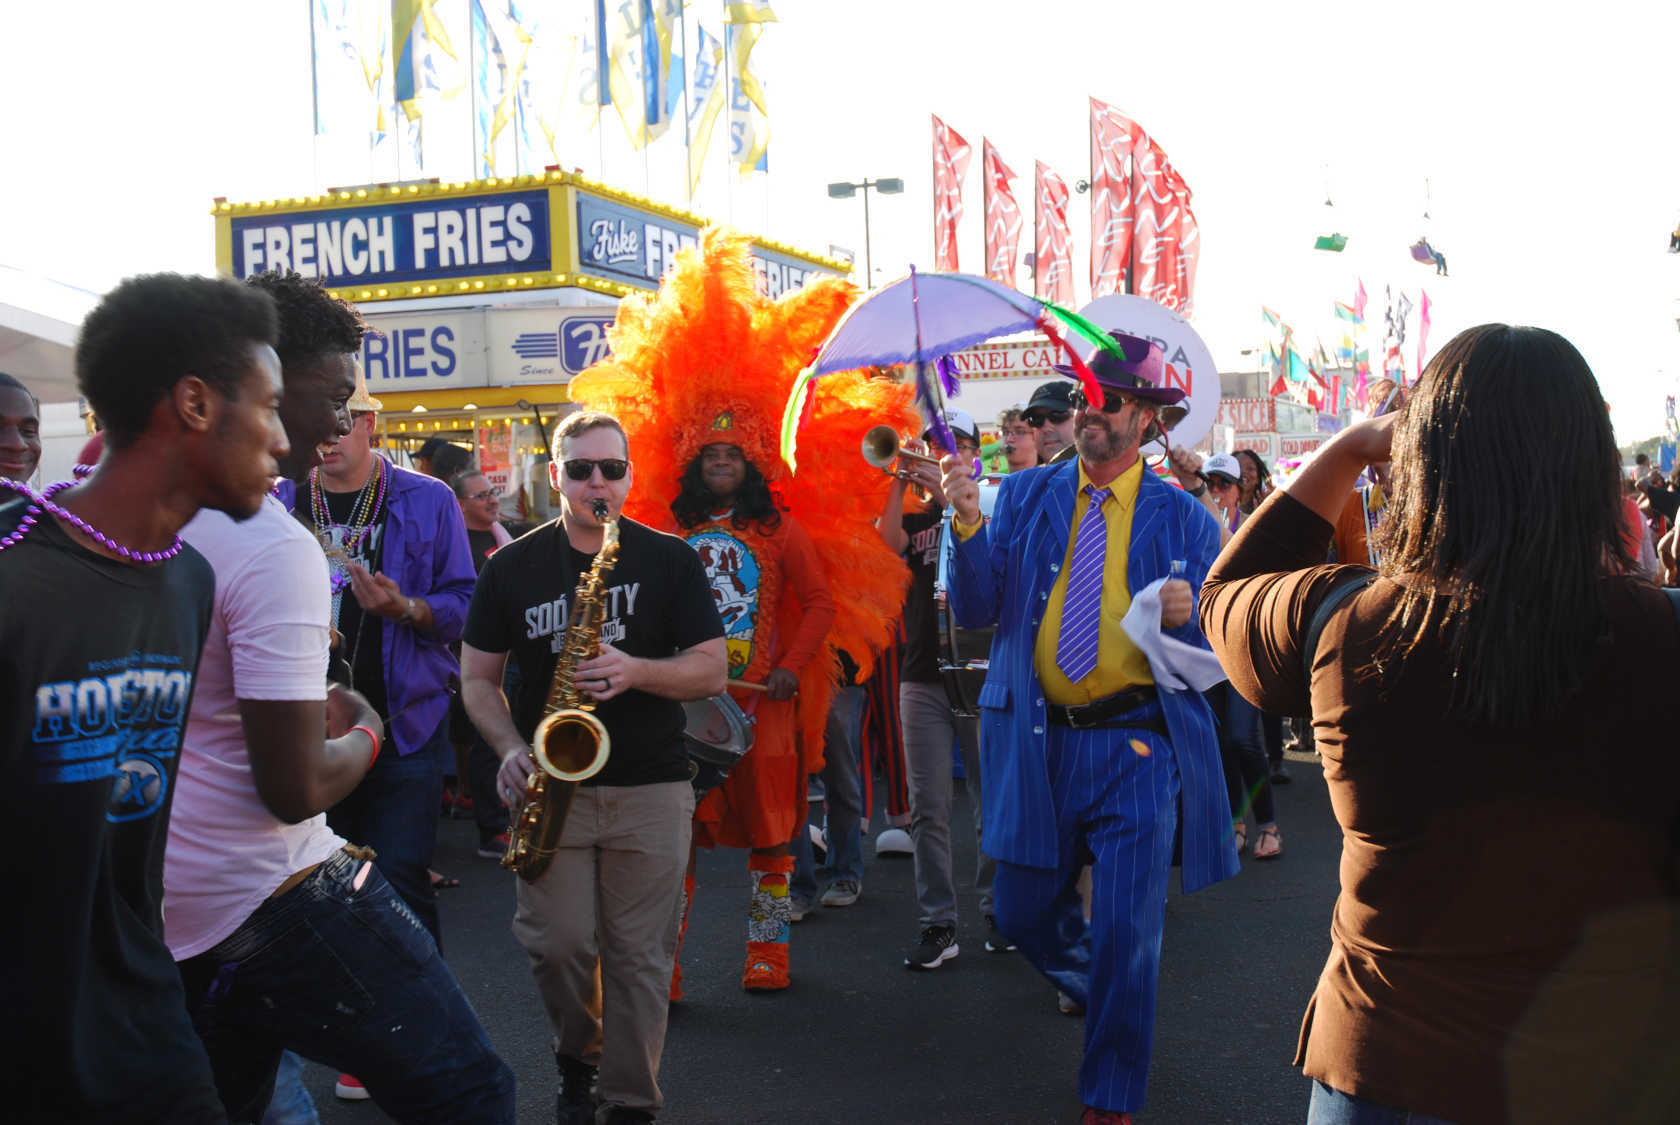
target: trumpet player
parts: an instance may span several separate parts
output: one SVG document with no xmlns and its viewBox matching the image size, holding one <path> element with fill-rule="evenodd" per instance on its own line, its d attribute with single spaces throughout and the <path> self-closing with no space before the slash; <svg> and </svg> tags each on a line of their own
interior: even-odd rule
<svg viewBox="0 0 1680 1125">
<path fill-rule="evenodd" d="M 726 682 L 723 630 L 701 562 L 683 541 L 620 515 L 634 478 L 626 434 L 612 415 L 584 410 L 566 417 L 556 432 L 550 478 L 561 497 L 560 516 L 499 550 L 485 564 L 469 610 L 462 652 L 463 697 L 469 716 L 501 760 L 497 781 L 504 804 L 521 805 L 532 769 L 531 740 L 545 707 L 574 612 L 573 593 L 602 548 L 607 521 L 618 521 L 618 551 L 601 598 L 598 653 L 571 668 L 572 686 L 593 704 L 610 748 L 604 768 L 576 787 L 552 863 L 533 881 L 518 880 L 513 933 L 526 952 L 551 1025 L 560 1080 L 556 1118 L 562 1124 L 651 1122 L 663 1105 L 657 1075 L 667 1025 L 668 997 L 694 807 L 680 702 L 719 694 Z M 517 696 L 510 702 L 500 689 L 510 653 L 522 676 Z"/>
<path fill-rule="evenodd" d="M 907 471 L 894 482 L 879 525 L 884 542 L 905 557 L 912 575 L 902 614 L 905 634 L 897 700 L 907 768 L 915 876 L 919 913 L 918 938 L 904 956 L 905 967 L 919 971 L 934 970 L 960 953 L 956 936 L 958 913 L 951 844 L 952 778 L 951 748 L 954 738 L 962 747 L 965 778 L 973 781 L 971 800 L 978 838 L 981 779 L 977 719 L 954 713 L 939 670 L 941 647 L 935 588 L 944 539 L 947 501 L 938 464 L 909 459 Z M 953 454 L 959 464 L 971 466 L 980 452 L 979 435 L 971 414 L 954 408 L 944 415 L 955 446 L 946 450 L 931 429 L 923 435 L 934 454 Z M 988 951 L 1005 951 L 1009 944 L 996 933 L 991 900 L 992 862 L 979 852 L 976 879 L 980 911 L 989 924 Z M 912 483 L 918 494 L 906 504 L 906 489 Z"/>
</svg>

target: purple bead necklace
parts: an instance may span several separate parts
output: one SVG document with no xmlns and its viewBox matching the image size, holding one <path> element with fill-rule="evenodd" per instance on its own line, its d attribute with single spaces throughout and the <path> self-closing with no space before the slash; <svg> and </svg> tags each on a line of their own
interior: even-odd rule
<svg viewBox="0 0 1680 1125">
<path fill-rule="evenodd" d="M 74 480 L 60 481 L 37 493 L 22 482 L 0 479 L 0 484 L 24 495 L 32 501 L 18 527 L 0 540 L 0 550 L 15 546 L 37 523 L 39 514 L 44 510 L 75 527 L 110 551 L 127 560 L 141 564 L 153 564 L 166 561 L 179 554 L 184 545 L 179 536 L 175 537 L 172 546 L 162 552 L 143 552 L 133 550 L 117 542 L 74 513 L 53 502 L 51 497 L 75 484 Z M 92 470 L 78 465 L 76 471 L 78 476 L 84 476 Z"/>
</svg>

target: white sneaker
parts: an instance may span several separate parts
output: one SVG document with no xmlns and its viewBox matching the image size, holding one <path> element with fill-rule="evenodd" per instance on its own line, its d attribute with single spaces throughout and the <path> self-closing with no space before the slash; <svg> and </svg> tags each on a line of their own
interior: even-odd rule
<svg viewBox="0 0 1680 1125">
<path fill-rule="evenodd" d="M 875 848 L 877 855 L 913 855 L 913 843 L 908 832 L 901 828 L 886 828 L 876 837 Z"/>
<path fill-rule="evenodd" d="M 843 879 L 834 882 L 822 895 L 820 901 L 823 907 L 847 907 L 857 902 L 861 894 L 861 884 L 855 880 Z"/>
</svg>

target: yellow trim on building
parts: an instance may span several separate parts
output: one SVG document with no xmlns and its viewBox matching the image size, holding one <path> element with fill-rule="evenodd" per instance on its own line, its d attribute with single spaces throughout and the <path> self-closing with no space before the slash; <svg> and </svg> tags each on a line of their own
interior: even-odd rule
<svg viewBox="0 0 1680 1125">
<path fill-rule="evenodd" d="M 430 412 L 467 412 L 518 406 L 521 400 L 535 405 L 562 404 L 570 401 L 565 384 L 533 384 L 509 386 L 487 386 L 430 391 L 380 392 L 378 396 L 382 404 L 381 421 L 411 414 L 423 418 Z M 425 407 L 423 411 L 416 413 L 415 407 Z"/>
</svg>

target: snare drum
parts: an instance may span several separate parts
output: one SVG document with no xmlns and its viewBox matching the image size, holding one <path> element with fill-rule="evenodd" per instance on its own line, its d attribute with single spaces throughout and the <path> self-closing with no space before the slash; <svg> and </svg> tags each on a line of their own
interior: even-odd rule
<svg viewBox="0 0 1680 1125">
<path fill-rule="evenodd" d="M 695 770 L 692 780 L 697 790 L 702 793 L 721 783 L 736 763 L 750 750 L 753 743 L 753 722 L 729 694 L 722 694 L 708 698 L 683 702 L 686 720 L 683 736 Z"/>
</svg>

